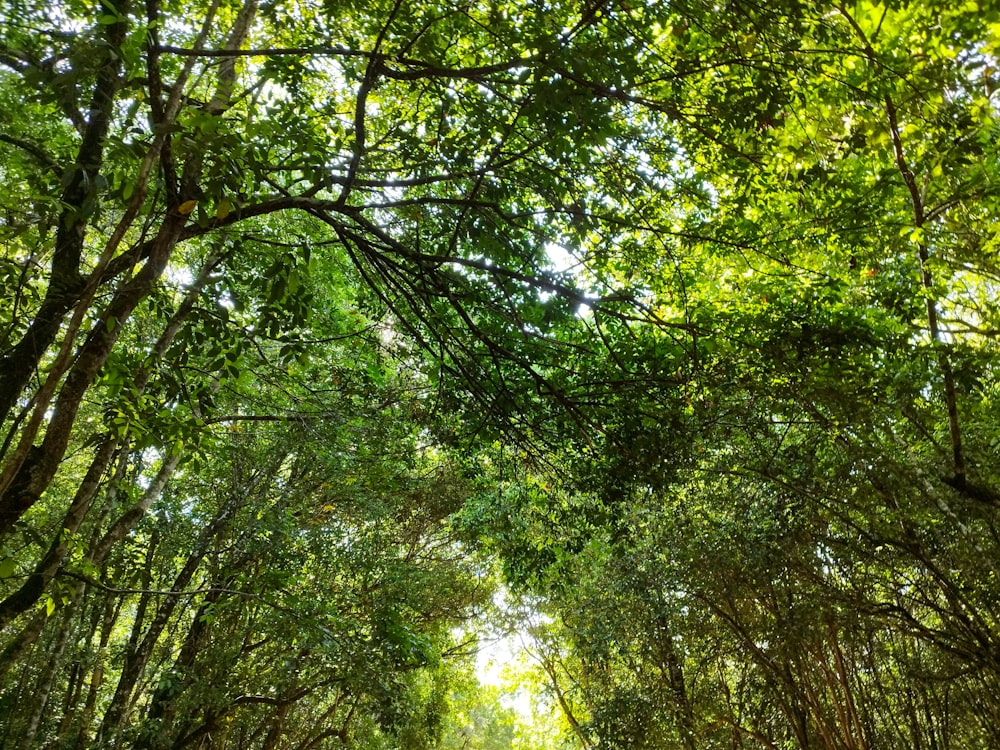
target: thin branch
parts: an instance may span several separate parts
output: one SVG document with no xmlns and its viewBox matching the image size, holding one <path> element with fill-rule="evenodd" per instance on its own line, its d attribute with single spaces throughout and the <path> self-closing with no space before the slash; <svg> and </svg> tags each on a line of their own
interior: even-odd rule
<svg viewBox="0 0 1000 750">
<path fill-rule="evenodd" d="M 537 61 L 535 57 L 518 58 L 500 63 L 487 65 L 453 68 L 407 57 L 384 55 L 376 51 L 351 49 L 337 46 L 320 45 L 297 47 L 260 48 L 239 50 L 211 49 L 191 49 L 168 45 L 158 45 L 158 52 L 193 57 L 232 57 L 236 56 L 263 57 L 295 56 L 302 57 L 335 57 L 368 59 L 382 63 L 381 73 L 387 77 L 399 80 L 415 80 L 427 78 L 444 78 L 477 80 L 490 75 L 525 67 Z M 389 63 L 406 68 L 402 69 L 387 67 Z"/>
<path fill-rule="evenodd" d="M 967 481 L 964 455 L 957 403 L 957 391 L 951 362 L 942 340 L 935 297 L 933 291 L 933 278 L 929 264 L 929 247 L 923 232 L 927 219 L 922 192 L 906 156 L 899 124 L 898 110 L 891 96 L 887 93 L 884 98 L 884 108 L 890 132 L 894 158 L 898 170 L 903 179 L 911 201 L 914 230 L 919 233 L 917 247 L 921 273 L 921 280 L 926 303 L 926 313 L 930 337 L 937 350 L 939 367 L 943 376 L 944 395 L 952 447 L 953 477 L 948 483 L 959 491 L 965 490 Z M 840 14 L 845 18 L 863 44 L 867 55 L 873 64 L 878 64 L 878 55 L 855 18 L 843 6 L 835 6 Z"/>
<path fill-rule="evenodd" d="M 177 590 L 122 588 L 111 586 L 84 574 L 70 570 L 63 570 L 59 574 L 78 580 L 107 593 L 123 596 L 128 595 L 145 595 L 171 597 L 191 597 L 215 593 L 229 594 L 249 599 L 260 600 L 258 595 L 242 591 L 214 586 L 188 590 Z"/>
<path fill-rule="evenodd" d="M 20 138 L 6 134 L 0 133 L 0 140 L 9 144 L 17 147 L 33 156 L 54 175 L 57 179 L 61 179 L 63 173 L 63 169 L 56 160 L 41 148 L 35 144 Z"/>
</svg>

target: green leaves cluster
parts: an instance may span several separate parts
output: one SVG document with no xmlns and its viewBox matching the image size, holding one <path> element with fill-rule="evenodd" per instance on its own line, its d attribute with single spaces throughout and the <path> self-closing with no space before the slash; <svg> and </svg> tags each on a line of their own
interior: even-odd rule
<svg viewBox="0 0 1000 750">
<path fill-rule="evenodd" d="M 551 701 L 565 714 L 567 742 L 606 747 L 940 747 L 996 745 L 998 606 L 995 344 L 998 12 L 972 3 L 637 3 L 202 2 L 10 3 L 0 8 L 0 305 L 0 702 L 4 744 L 25 747 L 527 747 L 533 744 L 497 696 L 476 692 L 460 627 L 491 608 L 495 573 L 537 606 L 532 649 Z"/>
</svg>

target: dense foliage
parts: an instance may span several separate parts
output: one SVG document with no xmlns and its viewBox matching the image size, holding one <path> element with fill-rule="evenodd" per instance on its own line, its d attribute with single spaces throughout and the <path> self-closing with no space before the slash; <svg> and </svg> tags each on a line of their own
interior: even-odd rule
<svg viewBox="0 0 1000 750">
<path fill-rule="evenodd" d="M 297 0 L 0 1 L 0 574 L 0 745 L 24 748 L 684 748 L 955 748 L 1000 746 L 1000 580 L 997 348 L 1000 10 L 973 2 L 647 2 L 544 3 Z M 537 692 L 562 718 L 533 728 L 474 674 L 476 636 L 486 620 L 508 618 L 500 591 L 518 600 Z"/>
</svg>

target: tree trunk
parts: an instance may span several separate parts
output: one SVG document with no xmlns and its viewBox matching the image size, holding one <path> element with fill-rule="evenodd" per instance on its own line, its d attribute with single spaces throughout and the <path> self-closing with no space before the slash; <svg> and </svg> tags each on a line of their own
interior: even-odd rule
<svg viewBox="0 0 1000 750">
<path fill-rule="evenodd" d="M 104 43 L 94 45 L 94 52 L 100 56 L 94 88 L 88 110 L 89 116 L 69 179 L 61 197 L 62 210 L 59 221 L 48 286 L 43 302 L 25 334 L 0 360 L 0 423 L 5 422 L 46 351 L 53 343 L 66 313 L 73 307 L 84 284 L 80 274 L 80 265 L 90 211 L 83 210 L 88 201 L 93 201 L 97 189 L 96 180 L 103 162 L 105 144 L 118 90 L 124 81 L 121 71 L 123 56 L 120 49 L 126 38 L 128 23 L 102 24 L 105 36 Z M 128 14 L 128 0 L 107 3 L 120 18 Z M 96 11 L 104 15 L 108 10 L 99 5 Z"/>
<path fill-rule="evenodd" d="M 175 595 L 168 595 L 163 599 L 145 633 L 141 638 L 142 618 L 137 615 L 136 622 L 115 696 L 105 715 L 99 738 L 104 741 L 117 734 L 132 703 L 132 695 L 152 655 L 155 646 L 167 625 L 182 597 Z M 171 589 L 171 594 L 182 594 L 190 583 L 210 548 L 211 542 L 225 529 L 233 514 L 244 498 L 235 493 L 220 507 L 212 522 L 203 529 L 183 567 L 176 577 Z M 149 594 L 143 594 L 143 611 L 148 604 Z"/>
<path fill-rule="evenodd" d="M 104 681 L 106 654 L 112 631 L 121 611 L 122 599 L 117 600 L 117 604 L 113 606 L 113 600 L 108 598 L 105 605 L 98 650 L 91 675 L 87 698 L 80 716 L 77 722 L 78 732 L 74 750 L 83 750 L 91 746 L 90 739 L 90 727 L 94 717 L 97 699 Z"/>
<path fill-rule="evenodd" d="M 191 621 L 186 638 L 171 671 L 179 682 L 161 686 L 154 692 L 147 715 L 147 735 L 136 742 L 134 750 L 165 750 L 170 744 L 168 738 L 175 711 L 176 699 L 191 682 L 190 673 L 192 668 L 208 634 L 209 624 L 208 614 L 214 604 L 222 597 L 221 587 L 210 590 Z"/>
<path fill-rule="evenodd" d="M 54 679 L 62 666 L 62 656 L 73 628 L 72 623 L 78 607 L 77 602 L 73 602 L 62 611 L 62 624 L 56 636 L 54 647 L 46 654 L 47 660 L 34 692 L 31 697 L 32 707 L 31 714 L 19 746 L 21 750 L 33 750 L 36 746 L 36 737 L 49 702 L 49 697 Z"/>
</svg>

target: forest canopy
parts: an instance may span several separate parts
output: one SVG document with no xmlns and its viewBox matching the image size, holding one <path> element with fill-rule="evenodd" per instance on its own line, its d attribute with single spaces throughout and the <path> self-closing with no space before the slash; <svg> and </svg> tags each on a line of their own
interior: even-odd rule
<svg viewBox="0 0 1000 750">
<path fill-rule="evenodd" d="M 0 669 L 0 746 L 15 748 L 475 749 L 930 748 L 1000 747 L 1000 397 L 996 358 L 1000 324 L 1000 10 L 985 2 L 532 1 L 148 0 L 0 0 Z M 477 677 L 477 649 L 503 623 L 521 634 L 535 719 Z"/>
</svg>

